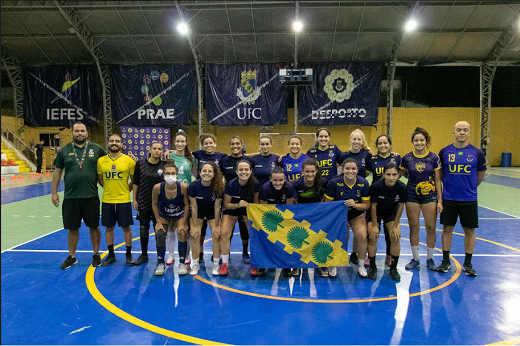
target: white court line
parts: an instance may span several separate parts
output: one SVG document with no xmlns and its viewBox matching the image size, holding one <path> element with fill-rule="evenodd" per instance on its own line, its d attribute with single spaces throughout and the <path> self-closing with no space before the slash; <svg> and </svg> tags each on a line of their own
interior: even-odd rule
<svg viewBox="0 0 520 346">
<path fill-rule="evenodd" d="M 520 220 L 520 218 L 515 217 L 511 217 L 493 218 L 480 218 L 480 217 L 477 219 L 482 220 Z M 400 221 L 401 220 L 407 220 L 407 217 L 401 217 Z M 424 220 L 424 218 L 420 217 L 421 220 Z"/>
<path fill-rule="evenodd" d="M 511 217 L 516 219 L 520 219 L 520 218 L 510 214 L 500 211 L 487 207 L 480 205 L 479 206 L 493 211 L 506 215 L 511 216 Z"/>
<path fill-rule="evenodd" d="M 43 235 L 27 241 L 20 244 L 14 246 L 5 250 L 1 251 L 1 253 L 3 253 L 7 251 L 18 251 L 16 250 L 12 250 L 15 248 L 29 243 L 35 240 L 42 238 L 46 236 L 57 232 L 61 230 L 63 230 L 63 228 L 61 228 Z"/>
</svg>

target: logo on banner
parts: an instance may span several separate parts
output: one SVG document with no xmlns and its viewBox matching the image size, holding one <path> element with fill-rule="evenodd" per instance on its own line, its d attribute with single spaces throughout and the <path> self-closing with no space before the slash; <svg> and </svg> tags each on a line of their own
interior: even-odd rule
<svg viewBox="0 0 520 346">
<path fill-rule="evenodd" d="M 64 101 L 74 108 L 46 108 L 46 116 L 47 120 L 62 120 L 64 119 L 72 121 L 76 121 L 83 120 L 86 115 L 83 110 L 70 102 L 69 97 L 72 93 L 73 87 L 80 79 L 81 77 L 76 78 L 78 79 L 72 80 L 72 75 L 68 72 L 65 76 L 65 81 L 62 86 L 61 93 L 49 86 L 45 84 L 44 85 L 57 96 L 51 101 L 51 105 L 58 100 Z"/>
<path fill-rule="evenodd" d="M 325 83 L 324 90 L 330 100 L 340 103 L 344 102 L 346 100 L 350 99 L 352 91 L 354 90 L 355 86 L 353 82 L 354 80 L 353 75 L 349 73 L 346 69 L 339 69 L 341 70 L 334 69 L 325 78 Z"/>
<path fill-rule="evenodd" d="M 247 70 L 249 71 L 244 70 L 241 74 L 241 87 L 237 89 L 237 95 L 243 104 L 249 104 L 251 105 L 255 103 L 257 99 L 261 96 L 261 91 L 257 84 L 257 74 L 256 70 Z"/>
<path fill-rule="evenodd" d="M 77 83 L 80 79 L 81 77 L 76 78 L 78 79 L 73 80 L 69 72 L 65 76 L 65 81 L 62 86 L 62 90 L 61 95 L 66 98 L 70 96 L 72 89 L 73 85 Z M 60 99 L 61 99 L 58 95 L 52 102 L 51 100 L 51 104 Z"/>
</svg>

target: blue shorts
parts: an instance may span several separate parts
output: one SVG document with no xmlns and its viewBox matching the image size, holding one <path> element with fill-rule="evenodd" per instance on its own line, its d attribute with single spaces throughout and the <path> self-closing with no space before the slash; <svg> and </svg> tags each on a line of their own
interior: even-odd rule
<svg viewBox="0 0 520 346">
<path fill-rule="evenodd" d="M 419 204 L 426 204 L 434 202 L 437 203 L 438 199 L 437 200 L 437 195 L 422 195 L 408 194 L 408 198 L 407 202 L 409 202 Z"/>
<path fill-rule="evenodd" d="M 114 227 L 117 223 L 120 227 L 124 227 L 128 226 L 133 225 L 132 207 L 131 202 L 126 203 L 102 203 L 102 225 L 106 227 Z"/>
</svg>

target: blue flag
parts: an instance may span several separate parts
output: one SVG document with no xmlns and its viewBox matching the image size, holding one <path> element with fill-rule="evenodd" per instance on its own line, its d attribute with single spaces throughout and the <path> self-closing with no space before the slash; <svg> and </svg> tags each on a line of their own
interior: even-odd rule
<svg viewBox="0 0 520 346">
<path fill-rule="evenodd" d="M 259 204 L 250 204 L 247 208 L 248 218 L 250 222 L 251 266 L 259 268 L 311 268 L 348 265 L 347 241 L 347 208 L 342 200 L 336 202 L 281 205 Z"/>
</svg>

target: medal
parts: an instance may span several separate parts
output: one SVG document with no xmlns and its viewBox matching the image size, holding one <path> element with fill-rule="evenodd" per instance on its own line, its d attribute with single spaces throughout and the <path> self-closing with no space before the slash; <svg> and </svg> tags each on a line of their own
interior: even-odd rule
<svg viewBox="0 0 520 346">
<path fill-rule="evenodd" d="M 75 156 L 76 162 L 79 166 L 79 169 L 82 169 L 82 164 L 85 160 L 85 158 L 87 150 L 88 145 L 88 141 L 86 141 L 84 148 L 84 150 L 81 157 L 81 161 L 78 157 L 73 143 L 72 145 L 73 147 L 73 151 Z"/>
</svg>

